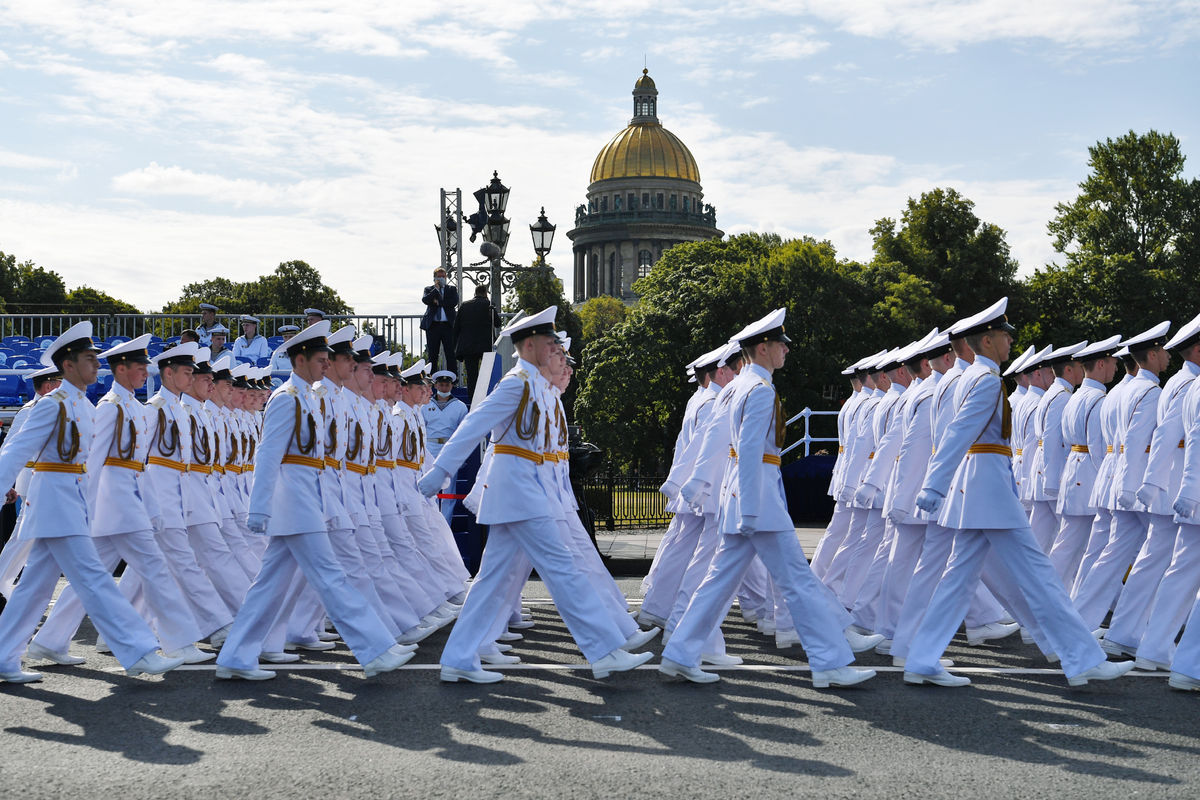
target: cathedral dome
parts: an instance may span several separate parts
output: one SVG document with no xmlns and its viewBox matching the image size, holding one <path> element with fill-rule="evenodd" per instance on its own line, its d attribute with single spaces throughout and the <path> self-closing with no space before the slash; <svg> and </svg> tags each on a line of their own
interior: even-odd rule
<svg viewBox="0 0 1200 800">
<path fill-rule="evenodd" d="M 639 121 L 632 123 L 614 137 L 598 154 L 592 168 L 590 178 L 591 182 L 617 178 L 648 177 L 671 178 L 700 182 L 700 174 L 695 158 L 681 140 L 656 121 Z"/>
<path fill-rule="evenodd" d="M 698 166 L 690 151 L 676 136 L 662 126 L 657 115 L 657 88 L 645 69 L 633 88 L 634 104 L 634 116 L 628 126 L 614 137 L 600 152 L 594 162 L 590 178 L 592 183 L 604 180 L 630 178 L 661 178 L 686 180 L 699 183 L 700 177 Z"/>
</svg>

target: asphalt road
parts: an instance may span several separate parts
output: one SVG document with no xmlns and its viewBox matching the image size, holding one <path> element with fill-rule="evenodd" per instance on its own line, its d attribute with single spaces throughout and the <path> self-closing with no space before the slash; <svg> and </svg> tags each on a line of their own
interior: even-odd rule
<svg viewBox="0 0 1200 800">
<path fill-rule="evenodd" d="M 993 646 L 969 649 L 958 639 L 948 655 L 974 671 L 970 688 L 906 687 L 891 668 L 863 686 L 845 690 L 813 690 L 800 648 L 781 651 L 734 615 L 726 626 L 730 652 L 746 657 L 747 667 L 722 670 L 722 682 L 704 687 L 667 680 L 651 668 L 595 681 L 550 604 L 532 605 L 537 625 L 516 648 L 526 663 L 506 670 L 506 681 L 491 686 L 440 684 L 434 667 L 446 634 L 428 640 L 414 660 L 401 671 L 366 680 L 344 648 L 312 656 L 266 683 L 216 682 L 205 665 L 155 678 L 127 678 L 111 657 L 96 654 L 87 625 L 73 649 L 88 659 L 83 667 L 46 667 L 44 682 L 24 686 L 0 685 L 0 793 L 9 798 L 118 797 L 551 797 L 941 797 L 1189 797 L 1200 777 L 1200 696 L 1168 691 L 1165 677 L 1139 676 L 1074 690 L 1015 637 Z M 637 579 L 621 579 L 628 596 L 637 598 Z M 526 598 L 546 598 L 540 584 L 529 585 Z M 872 654 L 859 661 L 874 666 L 890 663 Z"/>
</svg>

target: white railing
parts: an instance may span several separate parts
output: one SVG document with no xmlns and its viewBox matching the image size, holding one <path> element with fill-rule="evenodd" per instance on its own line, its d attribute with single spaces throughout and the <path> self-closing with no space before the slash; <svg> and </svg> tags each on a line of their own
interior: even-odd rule
<svg viewBox="0 0 1200 800">
<path fill-rule="evenodd" d="M 810 456 L 811 442 L 830 442 L 836 445 L 839 440 L 835 437 L 831 438 L 825 437 L 811 437 L 810 432 L 810 421 L 812 416 L 837 416 L 838 411 L 815 411 L 810 408 L 806 408 L 785 422 L 789 426 L 802 418 L 804 422 L 804 433 L 802 438 L 789 446 L 781 452 L 781 456 L 802 445 L 804 446 L 804 457 Z"/>
</svg>

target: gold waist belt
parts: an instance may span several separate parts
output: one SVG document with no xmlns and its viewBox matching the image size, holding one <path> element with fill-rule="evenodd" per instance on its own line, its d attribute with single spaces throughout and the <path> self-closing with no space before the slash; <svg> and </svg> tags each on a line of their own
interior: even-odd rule
<svg viewBox="0 0 1200 800">
<path fill-rule="evenodd" d="M 341 469 L 343 466 L 342 461 L 336 458 L 329 456 L 325 456 L 323 460 L 324 466 L 333 469 Z"/>
<path fill-rule="evenodd" d="M 1114 452 L 1114 449 L 1112 445 L 1107 445 L 1106 448 L 1106 453 L 1110 454 Z"/>
<path fill-rule="evenodd" d="M 765 453 L 762 458 L 762 463 L 772 464 L 776 466 L 781 466 L 781 457 L 778 455 Z M 731 458 L 737 459 L 738 456 L 734 448 L 731 447 L 729 452 Z"/>
<path fill-rule="evenodd" d="M 187 465 L 179 461 L 152 455 L 148 457 L 147 464 L 151 465 L 155 465 L 172 469 L 181 472 L 187 472 Z"/>
<path fill-rule="evenodd" d="M 45 462 L 29 462 L 34 472 L 49 472 L 75 474 L 81 474 L 86 473 L 86 464 L 81 463 Z"/>
<path fill-rule="evenodd" d="M 392 460 L 383 459 L 379 459 L 376 463 L 376 467 L 384 469 L 393 469 L 396 465 L 396 461 Z"/>
<path fill-rule="evenodd" d="M 1070 449 L 1071 452 L 1082 453 L 1089 453 L 1089 447 L 1086 445 L 1072 445 Z"/>
<path fill-rule="evenodd" d="M 396 466 L 411 469 L 418 472 L 420 468 L 418 463 L 410 461 L 404 460 L 396 460 Z"/>
<path fill-rule="evenodd" d="M 295 454 L 285 454 L 281 460 L 281 464 L 286 464 L 304 466 L 319 470 L 325 469 L 325 462 L 323 458 L 312 457 Z"/>
<path fill-rule="evenodd" d="M 359 475 L 365 475 L 369 472 L 367 467 L 353 462 L 346 462 L 345 466 L 349 470 Z"/>
<path fill-rule="evenodd" d="M 141 462 L 128 459 L 123 459 L 111 456 L 106 458 L 103 463 L 106 466 L 112 466 L 124 468 L 139 472 L 143 471 L 145 465 Z"/>
<path fill-rule="evenodd" d="M 968 455 L 975 454 L 997 454 L 1012 457 L 1013 453 L 1012 449 L 1008 445 L 992 444 L 982 444 L 978 443 L 969 447 L 968 451 Z"/>
<path fill-rule="evenodd" d="M 495 444 L 493 448 L 494 453 L 512 455 L 531 461 L 539 465 L 543 463 L 545 459 L 543 454 L 517 446 L 504 444 Z"/>
<path fill-rule="evenodd" d="M 226 464 L 224 468 L 226 472 L 239 475 L 241 474 L 243 470 L 241 466 L 233 464 Z"/>
<path fill-rule="evenodd" d="M 1015 454 L 1019 456 L 1023 456 L 1023 448 L 1018 448 L 1015 450 Z"/>
<path fill-rule="evenodd" d="M 213 470 L 213 466 L 202 464 L 190 464 L 187 468 L 187 472 L 193 472 L 208 475 L 212 474 Z"/>
</svg>

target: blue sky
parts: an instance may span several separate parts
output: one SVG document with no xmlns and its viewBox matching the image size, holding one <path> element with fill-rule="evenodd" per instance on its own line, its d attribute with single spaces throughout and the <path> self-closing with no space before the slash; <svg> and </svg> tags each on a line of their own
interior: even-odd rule
<svg viewBox="0 0 1200 800">
<path fill-rule="evenodd" d="M 1123 0 L 759 1 L 510 0 L 494 5 L 421 2 L 172 2 L 168 0 L 0 0 L 0 249 L 57 270 L 70 286 L 89 284 L 152 310 L 177 296 L 183 283 L 220 275 L 242 279 L 269 272 L 280 260 L 306 259 L 361 313 L 410 313 L 438 257 L 434 231 L 439 187 L 477 189 L 497 170 L 512 190 L 508 215 L 522 232 L 509 247 L 510 260 L 529 261 L 533 250 L 523 231 L 542 205 L 560 230 L 550 259 L 569 286 L 570 244 L 566 237 L 596 152 L 629 121 L 632 86 L 646 60 L 660 91 L 659 116 L 698 159 L 706 196 L 726 233 L 754 230 L 829 238 L 846 258 L 870 258 L 868 229 L 879 216 L 898 216 L 907 198 L 936 186 L 954 186 L 975 202 L 978 215 L 1003 227 L 1025 274 L 1054 258 L 1044 225 L 1085 175 L 1088 145 L 1133 129 L 1171 131 L 1183 141 L 1189 177 L 1200 174 L 1197 140 L 1200 2 Z"/>
</svg>

